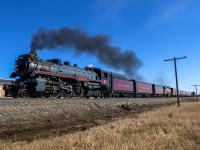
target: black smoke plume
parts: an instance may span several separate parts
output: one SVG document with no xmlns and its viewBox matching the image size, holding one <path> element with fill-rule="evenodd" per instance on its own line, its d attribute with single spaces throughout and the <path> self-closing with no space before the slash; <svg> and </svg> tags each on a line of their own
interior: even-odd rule
<svg viewBox="0 0 200 150">
<path fill-rule="evenodd" d="M 47 30 L 43 28 L 41 28 L 32 36 L 31 45 L 30 44 L 31 51 L 35 52 L 39 50 L 49 49 L 50 50 L 56 50 L 61 47 L 65 49 L 62 50 L 67 50 L 67 48 L 73 48 L 76 52 L 81 53 L 87 53 L 87 54 L 96 56 L 100 62 L 108 66 L 108 67 L 112 67 L 115 69 L 123 70 L 126 75 L 130 77 L 137 77 L 136 73 L 138 68 L 142 65 L 142 62 L 137 58 L 135 53 L 131 50 L 123 51 L 122 52 L 120 48 L 116 47 L 110 45 L 110 38 L 107 36 L 99 34 L 95 35 L 90 35 L 86 32 L 79 29 L 76 29 L 65 27 L 62 28 L 57 30 Z"/>
</svg>

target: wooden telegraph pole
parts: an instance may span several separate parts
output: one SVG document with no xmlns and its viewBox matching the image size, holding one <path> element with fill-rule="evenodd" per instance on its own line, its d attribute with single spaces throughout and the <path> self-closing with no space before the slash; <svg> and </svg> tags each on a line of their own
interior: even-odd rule
<svg viewBox="0 0 200 150">
<path fill-rule="evenodd" d="M 198 103 L 198 98 L 197 87 L 200 86 L 200 85 L 191 85 L 195 87 L 196 93 L 196 97 Z"/>
<path fill-rule="evenodd" d="M 175 74 L 176 82 L 177 98 L 177 100 L 178 108 L 180 106 L 179 97 L 178 82 L 178 78 L 177 71 L 176 60 L 181 59 L 187 58 L 185 55 L 184 57 L 176 58 L 175 57 L 171 59 L 163 60 L 166 61 L 174 61 Z"/>
</svg>

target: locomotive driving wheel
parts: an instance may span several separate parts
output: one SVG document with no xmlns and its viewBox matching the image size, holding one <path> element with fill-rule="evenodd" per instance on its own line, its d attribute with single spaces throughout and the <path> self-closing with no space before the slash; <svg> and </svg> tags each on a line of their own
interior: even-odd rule
<svg viewBox="0 0 200 150">
<path fill-rule="evenodd" d="M 55 99 L 60 97 L 61 93 L 60 95 L 60 88 L 57 83 L 56 85 L 53 80 L 51 87 L 51 89 L 49 95 L 50 97 Z M 58 80 L 60 79 L 55 80 L 54 78 L 55 82 L 60 82 Z"/>
<path fill-rule="evenodd" d="M 63 88 L 61 92 L 61 95 L 65 98 L 70 98 L 72 95 L 72 87 L 70 83 L 66 83 L 66 85 L 61 88 Z"/>
<path fill-rule="evenodd" d="M 60 96 L 60 92 L 58 91 L 52 91 L 52 93 L 50 93 L 50 97 L 53 98 L 59 98 Z"/>
<path fill-rule="evenodd" d="M 82 83 L 78 82 L 73 86 L 73 96 L 77 98 L 78 98 L 82 97 L 83 93 L 83 88 L 82 90 L 81 84 Z"/>
<path fill-rule="evenodd" d="M 29 91 L 26 89 L 22 89 L 20 93 L 20 94 L 22 98 L 26 98 L 29 97 Z"/>
<path fill-rule="evenodd" d="M 48 98 L 49 97 L 48 93 L 44 92 L 42 93 L 41 94 L 41 98 Z"/>
</svg>

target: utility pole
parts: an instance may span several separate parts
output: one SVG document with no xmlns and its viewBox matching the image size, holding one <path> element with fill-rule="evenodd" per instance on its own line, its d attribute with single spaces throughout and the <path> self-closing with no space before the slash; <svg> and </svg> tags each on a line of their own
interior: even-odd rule
<svg viewBox="0 0 200 150">
<path fill-rule="evenodd" d="M 178 82 L 178 78 L 177 71 L 176 60 L 180 59 L 184 59 L 188 57 L 185 56 L 183 57 L 175 58 L 175 57 L 171 59 L 163 60 L 166 61 L 174 61 L 175 74 L 176 82 L 177 98 L 177 102 L 179 108 L 180 105 L 179 99 L 179 95 Z"/>
<path fill-rule="evenodd" d="M 200 86 L 200 85 L 191 85 L 195 87 L 196 93 L 196 97 L 198 103 L 198 95 L 197 90 L 197 86 Z"/>
</svg>

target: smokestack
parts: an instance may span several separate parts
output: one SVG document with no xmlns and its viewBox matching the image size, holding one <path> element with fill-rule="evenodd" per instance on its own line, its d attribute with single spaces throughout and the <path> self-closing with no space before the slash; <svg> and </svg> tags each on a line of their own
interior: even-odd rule
<svg viewBox="0 0 200 150">
<path fill-rule="evenodd" d="M 32 37 L 31 43 L 30 46 L 32 52 L 35 52 L 41 50 L 47 49 L 56 51 L 58 47 L 62 47 L 67 49 L 62 50 L 66 52 L 68 47 L 72 48 L 77 52 L 82 53 L 86 53 L 90 55 L 96 56 L 100 62 L 109 67 L 111 67 L 115 69 L 123 70 L 126 75 L 130 77 L 136 77 L 137 75 L 136 73 L 138 69 L 142 64 L 142 62 L 138 59 L 136 55 L 132 50 L 123 51 L 122 52 L 120 48 L 113 46 L 110 45 L 110 40 L 108 36 L 103 35 L 99 34 L 95 35 L 90 35 L 86 32 L 79 29 L 75 29 L 67 27 L 63 27 L 63 28 L 56 30 L 50 29 L 52 30 L 47 30 L 43 28 L 40 28 Z"/>
</svg>

